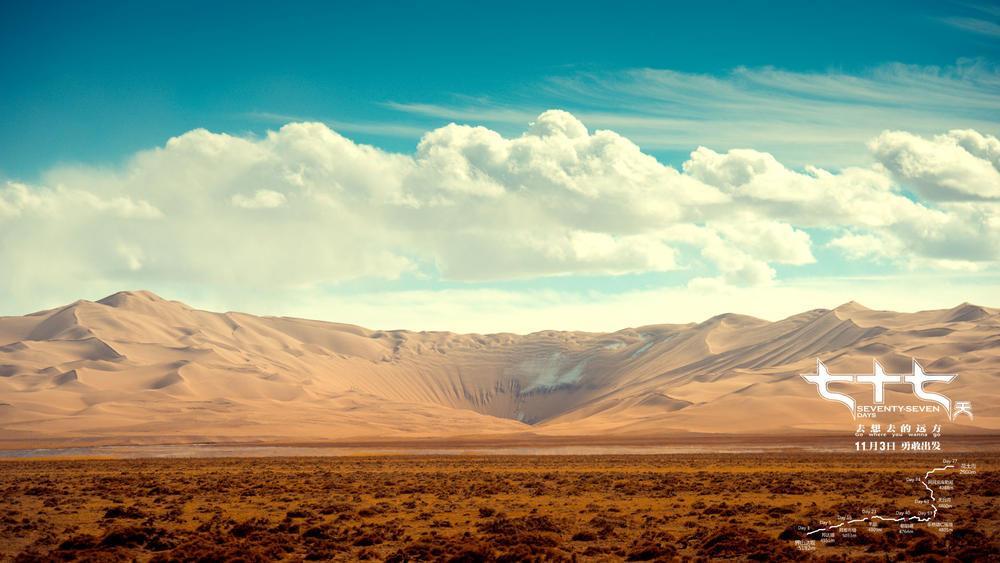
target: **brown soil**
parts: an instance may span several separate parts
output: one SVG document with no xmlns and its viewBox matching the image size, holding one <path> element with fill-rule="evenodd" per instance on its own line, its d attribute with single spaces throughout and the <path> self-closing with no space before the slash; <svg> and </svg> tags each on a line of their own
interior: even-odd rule
<svg viewBox="0 0 1000 563">
<path fill-rule="evenodd" d="M 942 510 L 938 520 L 952 522 L 950 534 L 922 524 L 903 531 L 898 525 L 860 526 L 856 537 L 809 553 L 796 548 L 802 529 L 832 515 L 859 513 L 872 506 L 886 513 L 914 508 L 919 492 L 904 480 L 940 462 L 940 456 L 890 456 L 799 453 L 638 456 L 394 456 L 343 458 L 286 458 L 4 461 L 0 467 L 0 560 L 159 561 L 374 560 L 378 561 L 683 560 L 797 560 L 841 558 L 880 560 L 999 560 L 1000 531 L 998 454 L 980 451 L 960 458 L 978 464 L 977 475 L 954 475 L 953 508 Z"/>
</svg>

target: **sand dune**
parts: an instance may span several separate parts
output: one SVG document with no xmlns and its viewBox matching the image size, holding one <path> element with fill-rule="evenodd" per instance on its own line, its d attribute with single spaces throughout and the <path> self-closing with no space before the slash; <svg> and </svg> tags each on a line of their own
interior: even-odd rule
<svg viewBox="0 0 1000 563">
<path fill-rule="evenodd" d="M 822 401 L 797 375 L 812 371 L 818 356 L 835 371 L 869 372 L 876 358 L 891 372 L 907 372 L 914 357 L 931 371 L 950 370 L 961 377 L 946 389 L 952 398 L 974 400 L 976 421 L 961 420 L 948 427 L 952 433 L 1000 430 L 1000 310 L 965 304 L 946 310 L 903 313 L 871 310 L 852 302 L 832 310 L 816 309 L 775 322 L 734 314 L 722 315 L 700 323 L 638 327 L 605 334 L 547 331 L 526 335 L 383 331 L 320 321 L 201 311 L 144 291 L 117 293 L 95 302 L 83 301 L 26 316 L 0 318 L 0 438 L 6 443 L 96 439 L 126 443 L 229 440 L 259 441 L 435 438 L 480 435 L 670 436 L 681 433 L 806 433 L 849 428 L 852 418 L 840 405 Z M 889 390 L 890 401 L 914 402 L 904 387 Z"/>
</svg>

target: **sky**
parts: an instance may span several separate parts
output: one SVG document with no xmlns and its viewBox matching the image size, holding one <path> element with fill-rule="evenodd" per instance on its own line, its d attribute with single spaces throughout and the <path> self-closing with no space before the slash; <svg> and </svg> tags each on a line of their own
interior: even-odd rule
<svg viewBox="0 0 1000 563">
<path fill-rule="evenodd" d="M 652 323 L 701 321 L 721 312 L 739 312 L 771 319 L 854 300 L 874 308 L 913 310 L 954 306 L 964 301 L 1000 307 L 1000 72 L 1000 9 L 989 3 L 959 2 L 530 2 L 178 3 L 2 3 L 0 16 L 0 314 L 22 314 L 124 289 L 144 289 L 202 308 L 325 319 L 374 327 L 486 332 L 552 329 L 611 330 Z"/>
</svg>

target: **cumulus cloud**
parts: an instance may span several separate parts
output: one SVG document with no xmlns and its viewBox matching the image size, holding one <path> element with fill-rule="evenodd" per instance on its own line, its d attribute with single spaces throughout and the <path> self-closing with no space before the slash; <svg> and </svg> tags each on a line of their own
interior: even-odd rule
<svg viewBox="0 0 1000 563">
<path fill-rule="evenodd" d="M 285 204 L 286 200 L 285 194 L 271 190 L 263 190 L 258 190 L 251 196 L 246 196 L 242 194 L 236 194 L 232 196 L 231 201 L 233 205 L 248 209 L 266 209 L 279 207 Z"/>
<path fill-rule="evenodd" d="M 57 217 L 67 212 L 80 214 L 99 213 L 121 218 L 134 218 L 145 219 L 161 217 L 162 213 L 147 201 L 134 199 L 126 195 L 103 197 L 85 189 L 49 188 L 34 188 L 19 182 L 8 182 L 0 193 L 0 217 L 34 216 L 39 217 Z"/>
<path fill-rule="evenodd" d="M 605 275 L 689 269 L 701 285 L 766 285 L 776 281 L 776 265 L 801 266 L 815 262 L 811 232 L 831 232 L 831 246 L 850 260 L 903 261 L 910 267 L 939 268 L 994 264 L 1000 255 L 1000 215 L 991 197 L 999 150 L 996 138 L 973 131 L 954 131 L 929 139 L 901 132 L 884 133 L 871 143 L 878 164 L 831 171 L 815 167 L 790 169 L 768 153 L 745 148 L 721 152 L 698 147 L 680 170 L 660 163 L 622 135 L 606 130 L 592 131 L 567 111 L 542 112 L 522 134 L 508 138 L 488 128 L 453 124 L 425 133 L 414 154 L 392 153 L 354 142 L 320 123 L 291 123 L 258 139 L 194 130 L 136 155 L 118 170 L 79 167 L 53 169 L 35 186 L 10 181 L 0 187 L 0 262 L 7 267 L 0 288 L 13 295 L 73 283 L 104 281 L 119 287 L 149 287 L 174 284 L 275 289 L 314 288 L 354 279 L 393 279 L 409 275 L 438 279 L 488 281 L 556 275 Z M 905 193 L 912 183 L 915 191 L 939 197 L 916 200 Z"/>
<path fill-rule="evenodd" d="M 772 231 L 780 220 L 796 227 L 829 230 L 835 235 L 829 247 L 839 250 L 849 259 L 896 263 L 912 269 L 980 269 L 1000 261 L 1000 207 L 985 197 L 995 190 L 997 139 L 974 131 L 955 131 L 930 139 L 902 132 L 885 132 L 869 144 L 878 164 L 868 167 L 848 167 L 836 173 L 815 167 L 807 167 L 801 172 L 787 168 L 769 154 L 749 149 L 732 150 L 721 154 L 701 146 L 683 166 L 686 174 L 721 190 L 733 199 L 733 206 L 769 218 L 768 227 Z M 771 236 L 768 240 L 782 240 L 788 251 L 801 257 L 800 264 L 808 261 L 803 251 L 795 251 L 788 236 Z M 765 261 L 781 262 L 778 256 L 758 250 L 753 255 Z M 908 190 L 926 197 L 916 200 L 906 194 Z M 752 237 L 742 236 L 743 244 L 751 244 Z"/>
<path fill-rule="evenodd" d="M 735 149 L 722 154 L 700 146 L 683 165 L 684 171 L 693 178 L 717 187 L 744 206 L 800 226 L 824 228 L 856 224 L 879 226 L 893 223 L 902 215 L 921 214 L 924 208 L 899 194 L 889 176 L 882 169 L 850 167 L 835 173 L 816 167 L 808 167 L 802 172 L 789 169 L 769 154 L 749 149 Z"/>
<path fill-rule="evenodd" d="M 957 130 L 928 139 L 902 131 L 888 131 L 881 134 L 869 144 L 876 158 L 908 185 L 925 198 L 940 201 L 985 200 L 1000 199 L 1000 142 L 994 137 L 967 130 Z"/>
<path fill-rule="evenodd" d="M 783 163 L 799 168 L 809 164 L 840 168 L 866 162 L 868 156 L 865 143 L 887 128 L 929 135 L 957 128 L 994 132 L 1000 127 L 1000 68 L 988 61 L 974 59 L 943 67 L 890 63 L 850 73 L 837 70 L 797 72 L 768 67 L 738 67 L 726 73 L 708 75 L 665 69 L 636 69 L 603 72 L 577 71 L 561 74 L 514 93 L 464 98 L 462 104 L 392 103 L 390 107 L 412 116 L 489 124 L 510 129 L 532 120 L 540 107 L 569 108 L 589 126 L 616 130 L 647 149 L 682 153 L 692 150 L 692 143 L 701 143 L 718 151 L 750 147 L 777 155 Z"/>
<path fill-rule="evenodd" d="M 884 233 L 862 233 L 847 232 L 828 243 L 830 247 L 838 249 L 849 258 L 855 260 L 883 260 L 893 256 L 899 256 L 905 251 L 905 247 L 897 238 L 888 236 Z"/>
</svg>

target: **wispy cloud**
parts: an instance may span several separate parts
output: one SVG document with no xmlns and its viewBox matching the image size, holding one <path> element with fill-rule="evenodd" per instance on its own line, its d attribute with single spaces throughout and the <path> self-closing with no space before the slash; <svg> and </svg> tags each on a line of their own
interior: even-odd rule
<svg viewBox="0 0 1000 563">
<path fill-rule="evenodd" d="M 1000 6 L 993 3 L 958 2 L 956 4 L 970 10 L 979 12 L 991 16 L 1000 17 Z"/>
<path fill-rule="evenodd" d="M 1000 25 L 993 22 L 981 19 L 968 17 L 948 17 L 941 20 L 950 26 L 970 32 L 984 35 L 992 37 L 1000 37 Z"/>
<path fill-rule="evenodd" d="M 686 151 L 699 144 L 721 149 L 752 147 L 771 152 L 794 165 L 814 164 L 837 167 L 865 160 L 864 142 L 887 129 L 902 129 L 927 135 L 957 128 L 969 128 L 996 133 L 1000 127 L 1000 73 L 995 65 L 981 61 L 963 61 L 948 68 L 888 64 L 855 74 L 837 70 L 825 72 L 795 72 L 772 68 L 738 68 L 724 75 L 695 74 L 661 69 L 642 69 L 603 73 L 579 73 L 555 77 L 503 98 L 487 100 L 466 99 L 451 105 L 401 101 L 389 104 L 391 108 L 414 115 L 494 125 L 523 125 L 545 107 L 562 107 L 575 113 L 590 125 L 620 131 L 647 150 Z"/>
</svg>

